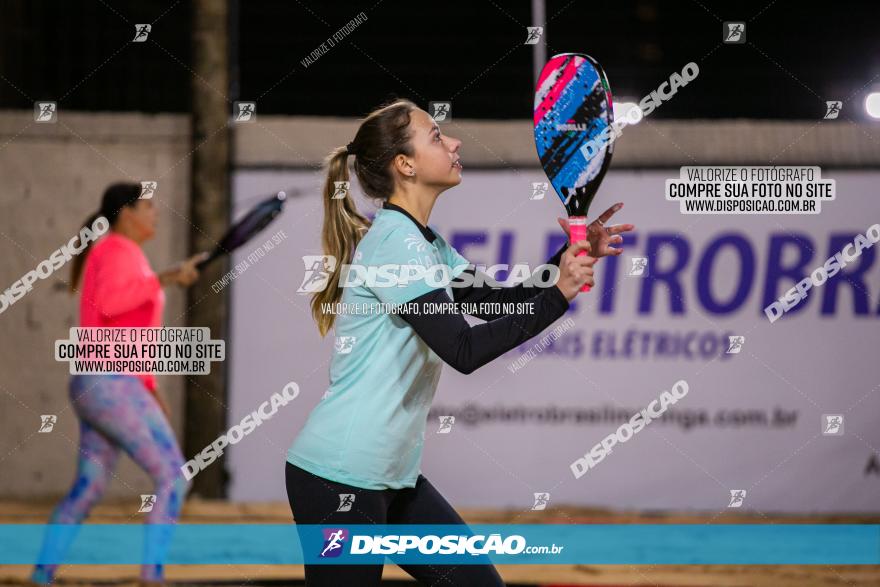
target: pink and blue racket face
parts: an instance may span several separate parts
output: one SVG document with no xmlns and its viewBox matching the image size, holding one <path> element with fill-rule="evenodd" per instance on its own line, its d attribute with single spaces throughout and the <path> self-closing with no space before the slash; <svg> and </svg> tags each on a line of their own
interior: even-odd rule
<svg viewBox="0 0 880 587">
<path fill-rule="evenodd" d="M 543 169 L 570 216 L 585 216 L 595 194 L 609 165 L 613 151 L 613 141 L 603 141 L 597 137 L 613 123 L 612 98 L 607 79 L 600 65 L 592 58 L 584 54 L 567 53 L 553 56 L 542 70 L 535 93 L 534 114 L 534 135 L 537 150 Z M 592 140 L 594 149 L 584 148 Z"/>
</svg>

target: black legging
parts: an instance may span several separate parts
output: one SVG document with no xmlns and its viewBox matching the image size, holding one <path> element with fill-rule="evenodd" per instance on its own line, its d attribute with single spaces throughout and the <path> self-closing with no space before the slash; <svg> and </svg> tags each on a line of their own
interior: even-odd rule
<svg viewBox="0 0 880 587">
<path fill-rule="evenodd" d="M 463 520 L 430 482 L 420 474 L 414 488 L 376 490 L 364 489 L 331 481 L 308 472 L 288 462 L 286 466 L 286 486 L 294 521 L 301 524 L 333 525 L 346 524 L 464 524 Z M 505 586 L 494 565 L 423 565 L 399 564 L 401 568 L 426 586 L 485 587 Z M 305 565 L 306 587 L 364 587 L 379 586 L 384 565 Z M 350 511 L 337 512 L 340 492 L 354 494 L 355 498 Z"/>
</svg>

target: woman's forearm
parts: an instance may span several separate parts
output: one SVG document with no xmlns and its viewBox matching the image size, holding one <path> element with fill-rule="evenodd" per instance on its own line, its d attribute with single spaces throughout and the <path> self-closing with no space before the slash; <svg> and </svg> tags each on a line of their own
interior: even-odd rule
<svg viewBox="0 0 880 587">
<path fill-rule="evenodd" d="M 505 304 L 525 302 L 542 292 L 544 288 L 534 285 L 536 273 L 530 278 L 514 286 L 494 288 L 487 284 L 494 280 L 484 273 L 471 268 L 464 272 L 469 274 L 473 284 L 477 282 L 481 285 L 470 285 L 466 287 L 455 287 L 454 282 L 452 286 L 453 298 L 455 302 L 473 304 L 478 306 L 482 303 L 496 303 Z M 504 312 L 482 312 L 469 314 L 489 322 L 509 314 Z M 567 241 L 552 258 L 544 264 L 558 267 L 563 253 L 568 247 Z"/>
<path fill-rule="evenodd" d="M 556 285 L 544 289 L 530 299 L 534 312 L 530 314 L 511 314 L 486 323 L 473 326 L 467 323 L 462 314 L 452 313 L 434 313 L 430 307 L 441 308 L 440 304 L 449 304 L 453 302 L 443 289 L 437 289 L 412 300 L 409 304 L 416 304 L 417 313 L 407 309 L 407 305 L 402 306 L 400 315 L 416 332 L 429 347 L 448 364 L 460 372 L 468 374 L 535 336 L 563 315 L 570 304 Z"/>
</svg>

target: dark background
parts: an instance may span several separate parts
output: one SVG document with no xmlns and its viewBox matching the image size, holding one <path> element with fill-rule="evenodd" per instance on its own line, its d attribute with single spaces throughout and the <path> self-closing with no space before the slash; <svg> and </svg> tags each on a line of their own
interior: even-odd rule
<svg viewBox="0 0 880 587">
<path fill-rule="evenodd" d="M 256 100 L 259 114 L 362 116 L 391 95 L 407 96 L 426 108 L 429 100 L 452 100 L 455 117 L 499 119 L 528 118 L 532 105 L 532 47 L 524 44 L 532 10 L 528 1 L 479 0 L 431 3 L 384 0 L 377 2 L 311 2 L 291 0 L 250 0 L 231 4 L 238 17 L 230 39 L 233 62 L 238 64 L 240 87 L 233 86 L 229 99 Z M 819 119 L 825 111 L 824 100 L 845 100 L 851 117 L 861 116 L 865 93 L 880 86 L 880 37 L 877 32 L 878 2 L 801 3 L 788 0 L 711 3 L 691 0 L 546 1 L 548 55 L 575 50 L 593 55 L 605 68 L 616 96 L 638 100 L 690 61 L 698 62 L 701 76 L 651 115 L 657 118 L 724 118 Z M 57 100 L 61 109 L 107 111 L 184 112 L 189 111 L 191 4 L 185 0 L 137 0 L 13 1 L 0 1 L 0 109 L 32 109 L 32 100 Z M 369 19 L 307 69 L 299 62 L 362 10 Z M 721 45 L 723 20 L 746 20 L 746 45 Z M 131 43 L 136 22 L 154 24 L 147 43 Z"/>
</svg>

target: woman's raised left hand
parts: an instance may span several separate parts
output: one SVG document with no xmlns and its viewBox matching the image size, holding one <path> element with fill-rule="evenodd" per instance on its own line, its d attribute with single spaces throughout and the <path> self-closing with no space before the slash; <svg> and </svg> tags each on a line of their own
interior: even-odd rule
<svg viewBox="0 0 880 587">
<path fill-rule="evenodd" d="M 610 245 L 622 243 L 623 238 L 621 234 L 635 229 L 634 224 L 620 224 L 608 226 L 606 224 L 614 214 L 623 207 L 623 202 L 618 202 L 609 208 L 587 227 L 587 239 L 591 246 L 591 256 L 598 258 L 609 255 L 620 256 L 624 250 Z M 566 234 L 570 237 L 569 223 L 567 218 L 557 218 L 558 222 Z"/>
</svg>

